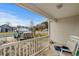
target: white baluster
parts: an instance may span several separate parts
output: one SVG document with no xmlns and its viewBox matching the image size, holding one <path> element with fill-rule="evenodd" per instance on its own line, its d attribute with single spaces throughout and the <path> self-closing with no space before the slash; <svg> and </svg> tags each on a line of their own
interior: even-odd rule
<svg viewBox="0 0 79 59">
<path fill-rule="evenodd" d="M 34 55 L 34 39 L 32 42 L 33 53 Z"/>
<path fill-rule="evenodd" d="M 6 48 L 4 48 L 3 51 L 3 55 L 6 56 Z"/>
<path fill-rule="evenodd" d="M 15 52 L 15 56 L 17 56 L 17 46 L 16 45 L 14 46 Z"/>
<path fill-rule="evenodd" d="M 25 54 L 25 50 L 24 52 L 25 48 L 23 43 L 23 57 Z"/>
<path fill-rule="evenodd" d="M 31 41 L 29 41 L 30 45 L 29 43 L 29 55 L 31 55 Z"/>
<path fill-rule="evenodd" d="M 9 50 L 10 54 L 9 52 L 10 56 L 12 55 L 11 46 L 10 45 Z"/>
<path fill-rule="evenodd" d="M 37 49 L 39 52 L 39 40 L 37 40 Z"/>
<path fill-rule="evenodd" d="M 25 47 L 26 53 L 25 53 L 27 57 L 28 53 L 27 50 L 28 52 L 27 45 L 26 43 L 26 49 Z"/>
<path fill-rule="evenodd" d="M 32 43 L 31 45 L 32 47 L 31 46 L 32 52 L 33 55 L 33 40 L 30 42 Z"/>
<path fill-rule="evenodd" d="M 35 39 L 34 41 L 34 54 L 35 52 Z"/>
<path fill-rule="evenodd" d="M 18 44 L 19 50 L 19 56 L 21 56 L 21 44 L 23 43 L 19 44 L 21 43 Z"/>
<path fill-rule="evenodd" d="M 27 48 L 28 52 L 28 57 L 29 55 L 29 45 L 27 45 L 28 50 Z"/>
<path fill-rule="evenodd" d="M 1 57 L 1 52 L 2 52 L 0 48 L 0 55 Z"/>
<path fill-rule="evenodd" d="M 38 38 L 36 41 L 36 53 L 38 50 Z"/>
<path fill-rule="evenodd" d="M 32 49 L 33 51 L 32 46 L 32 39 L 30 42 L 30 55 L 32 55 Z"/>
</svg>

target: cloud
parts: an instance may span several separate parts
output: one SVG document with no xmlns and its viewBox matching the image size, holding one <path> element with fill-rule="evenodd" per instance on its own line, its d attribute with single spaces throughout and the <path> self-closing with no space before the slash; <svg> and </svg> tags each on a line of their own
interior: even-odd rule
<svg viewBox="0 0 79 59">
<path fill-rule="evenodd" d="M 19 25 L 26 26 L 30 26 L 30 20 L 26 20 L 22 18 L 18 17 L 15 15 L 13 15 L 9 13 L 4 12 L 0 12 L 0 25 L 5 24 L 7 22 L 11 23 L 10 24 L 10 25 L 15 26 Z"/>
</svg>

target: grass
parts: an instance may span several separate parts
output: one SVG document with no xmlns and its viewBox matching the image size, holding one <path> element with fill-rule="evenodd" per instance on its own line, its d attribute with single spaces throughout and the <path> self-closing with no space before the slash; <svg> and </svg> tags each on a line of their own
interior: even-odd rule
<svg viewBox="0 0 79 59">
<path fill-rule="evenodd" d="M 38 37 L 47 36 L 49 34 L 47 33 L 38 34 L 40 33 L 36 34 L 35 33 L 34 37 Z"/>
<path fill-rule="evenodd" d="M 47 33 L 41 33 L 39 34 L 40 33 L 34 35 L 36 36 L 33 37 L 40 37 L 47 36 L 49 34 Z M 48 38 L 43 39 L 45 38 L 39 40 L 41 41 L 39 42 L 43 43 L 47 43 L 48 42 Z"/>
<path fill-rule="evenodd" d="M 13 34 L 15 32 L 0 32 L 0 34 L 5 34 L 3 35 L 8 34 Z"/>
<path fill-rule="evenodd" d="M 0 42 L 10 43 L 11 42 L 15 42 L 17 40 L 13 38 L 8 38 L 4 37 L 0 39 Z M 11 33 L 11 35 L 15 32 L 0 32 L 0 35 L 10 35 Z"/>
</svg>

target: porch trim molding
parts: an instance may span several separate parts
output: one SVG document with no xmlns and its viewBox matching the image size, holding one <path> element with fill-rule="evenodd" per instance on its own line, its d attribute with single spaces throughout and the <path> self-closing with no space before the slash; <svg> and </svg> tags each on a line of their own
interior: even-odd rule
<svg viewBox="0 0 79 59">
<path fill-rule="evenodd" d="M 16 3 L 16 5 L 22 7 L 22 8 L 30 10 L 38 13 L 39 14 L 40 14 L 50 19 L 54 19 L 52 20 L 57 21 L 57 18 L 54 17 L 49 14 L 35 5 L 31 3 Z"/>
<path fill-rule="evenodd" d="M 69 16 L 61 18 L 58 18 L 58 20 L 68 19 L 71 18 L 78 17 L 79 15 L 78 13 L 77 15 Z"/>
</svg>

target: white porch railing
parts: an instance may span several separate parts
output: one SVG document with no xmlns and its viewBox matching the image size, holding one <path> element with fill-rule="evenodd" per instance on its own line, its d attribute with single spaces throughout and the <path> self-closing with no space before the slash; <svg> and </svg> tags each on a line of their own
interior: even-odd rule
<svg viewBox="0 0 79 59">
<path fill-rule="evenodd" d="M 1 45 L 0 48 L 0 56 L 26 56 L 37 55 L 39 53 L 43 50 L 47 48 L 48 48 L 48 36 L 44 36 L 46 37 L 42 37 L 30 39 L 22 41 L 15 42 Z"/>
</svg>

